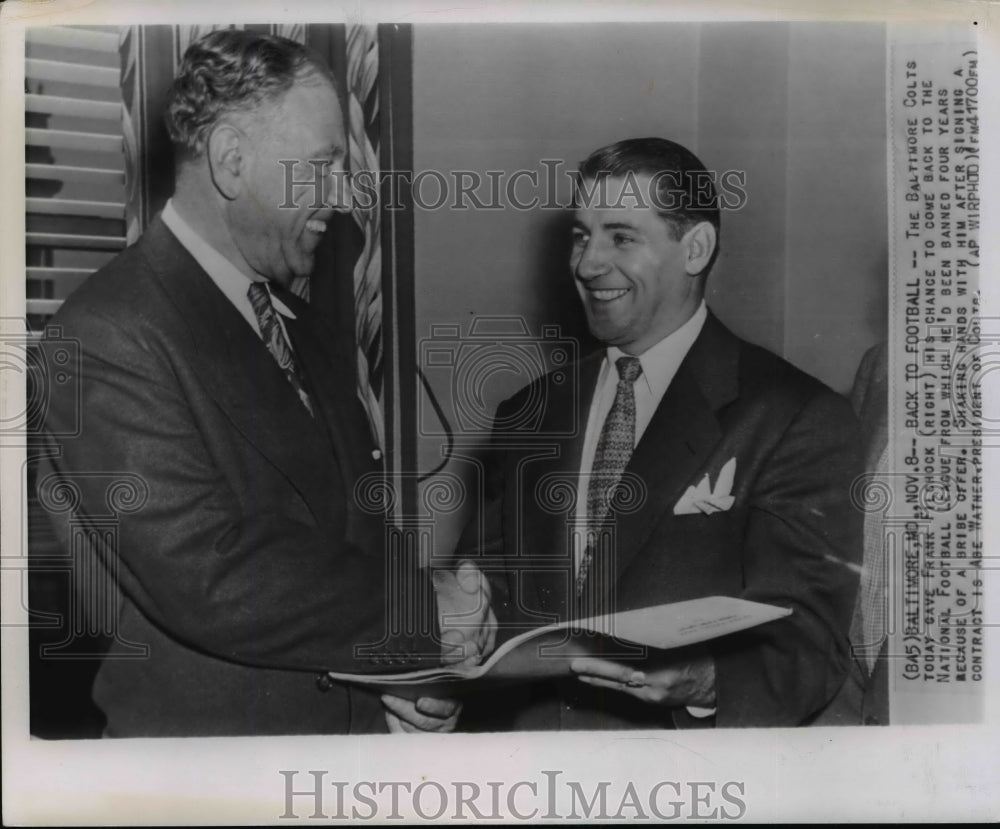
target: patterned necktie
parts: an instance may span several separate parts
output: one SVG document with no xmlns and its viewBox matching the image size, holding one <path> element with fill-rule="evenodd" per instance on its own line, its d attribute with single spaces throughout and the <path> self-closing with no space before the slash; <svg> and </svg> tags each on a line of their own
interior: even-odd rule
<svg viewBox="0 0 1000 829">
<path fill-rule="evenodd" d="M 275 312 L 268 289 L 262 282 L 252 282 L 248 290 L 248 297 L 259 324 L 262 338 L 268 349 L 297 393 L 299 398 L 310 414 L 314 416 L 311 401 L 304 385 L 303 378 L 295 360 L 294 355 Z"/>
<path fill-rule="evenodd" d="M 588 530 L 600 536 L 602 525 L 609 511 L 611 496 L 634 450 L 636 412 L 634 386 L 636 380 L 642 373 L 641 364 L 638 357 L 622 356 L 616 362 L 619 378 L 615 399 L 605 421 L 597 446 L 588 487 L 587 504 Z M 578 597 L 582 595 L 589 571 L 593 563 L 596 538 L 592 535 L 584 553 L 577 576 L 576 591 Z"/>
</svg>

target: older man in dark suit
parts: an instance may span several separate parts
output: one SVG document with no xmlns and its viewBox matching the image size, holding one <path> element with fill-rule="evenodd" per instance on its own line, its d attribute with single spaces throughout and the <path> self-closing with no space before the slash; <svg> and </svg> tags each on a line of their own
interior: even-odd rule
<svg viewBox="0 0 1000 829">
<path fill-rule="evenodd" d="M 570 264 L 591 331 L 606 347 L 577 366 L 577 383 L 566 383 L 567 368 L 544 377 L 498 408 L 496 447 L 488 454 L 486 506 L 461 543 L 461 554 L 505 557 L 504 572 L 495 576 L 494 593 L 501 623 L 510 631 L 547 621 L 721 594 L 792 608 L 791 616 L 701 647 L 637 659 L 613 654 L 578 659 L 571 665 L 576 678 L 527 688 L 518 699 L 508 691 L 492 705 L 511 712 L 507 727 L 554 729 L 795 725 L 807 722 L 835 695 L 845 678 L 849 655 L 847 635 L 856 589 L 862 518 L 849 501 L 850 484 L 862 469 L 857 423 L 846 400 L 784 360 L 733 335 L 705 306 L 705 280 L 718 248 L 719 214 L 712 178 L 694 155 L 674 142 L 655 138 L 624 141 L 594 152 L 581 167 Z M 567 501 L 546 497 L 547 487 L 569 481 L 577 494 Z M 532 404 L 538 409 L 530 419 L 516 416 Z"/>
<path fill-rule="evenodd" d="M 56 440 L 52 469 L 39 486 L 68 486 L 78 497 L 75 521 L 90 524 L 106 510 L 100 472 L 142 481 L 146 503 L 121 516 L 116 545 L 98 543 L 86 558 L 88 566 L 115 573 L 116 641 L 95 679 L 94 697 L 106 715 L 108 736 L 252 735 L 386 730 L 386 714 L 377 697 L 329 681 L 324 672 L 395 670 L 439 661 L 443 645 L 483 645 L 482 632 L 439 631 L 427 575 L 383 550 L 384 518 L 361 509 L 353 497 L 359 480 L 383 465 L 343 355 L 334 354 L 332 332 L 288 289 L 293 278 L 310 275 L 316 247 L 331 215 L 331 172 L 342 170 L 346 144 L 337 87 L 328 69 L 303 47 L 285 39 L 229 30 L 212 33 L 190 47 L 171 91 L 167 121 L 179 164 L 174 196 L 140 240 L 69 297 L 53 322 L 81 345 L 82 426 L 78 437 Z M 453 725 L 455 704 L 428 700 L 414 704 L 390 698 L 389 727 L 445 729 Z M 463 591 L 452 573 L 436 577 L 441 608 L 484 621 L 476 573 Z M 66 435 L 76 400 L 55 393 L 46 423 L 52 435 Z M 328 178 L 320 193 L 309 187 L 290 200 L 284 183 L 290 158 L 296 181 L 310 180 L 317 165 Z M 148 646 L 148 659 L 126 659 L 124 642 Z M 389 616 L 411 607 L 415 615 L 390 628 Z M 409 595 L 388 593 L 393 583 Z"/>
</svg>

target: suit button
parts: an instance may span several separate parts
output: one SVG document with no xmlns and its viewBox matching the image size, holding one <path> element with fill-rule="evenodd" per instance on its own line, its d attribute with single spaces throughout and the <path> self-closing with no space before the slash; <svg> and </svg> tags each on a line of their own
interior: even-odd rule
<svg viewBox="0 0 1000 829">
<path fill-rule="evenodd" d="M 371 456 L 374 461 L 380 461 L 383 456 L 382 450 L 376 448 L 371 451 Z"/>
<path fill-rule="evenodd" d="M 334 683 L 332 679 L 327 674 L 319 674 L 316 679 L 316 686 L 319 691 L 325 693 L 329 691 L 333 687 Z"/>
</svg>

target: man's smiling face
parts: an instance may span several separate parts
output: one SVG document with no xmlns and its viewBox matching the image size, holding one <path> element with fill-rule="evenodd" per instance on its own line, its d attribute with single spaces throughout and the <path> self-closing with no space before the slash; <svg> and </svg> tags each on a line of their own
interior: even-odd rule
<svg viewBox="0 0 1000 829">
<path fill-rule="evenodd" d="M 308 82 L 298 81 L 276 104 L 262 106 L 249 127 L 243 172 L 246 184 L 241 197 L 229 203 L 228 222 L 233 239 L 244 259 L 256 273 L 287 286 L 295 276 L 309 276 L 313 267 L 315 251 L 334 208 L 323 203 L 334 193 L 333 180 L 342 169 L 346 143 L 339 101 L 333 88 L 327 81 L 312 79 Z M 289 178 L 293 181 L 316 181 L 321 187 L 289 187 Z M 324 177 L 312 164 L 322 160 Z M 288 160 L 296 161 L 291 170 L 282 164 Z"/>
<path fill-rule="evenodd" d="M 627 182 L 624 178 L 606 178 L 601 200 L 578 206 L 575 216 L 570 264 L 592 334 L 603 343 L 616 346 L 633 355 L 641 354 L 678 328 L 693 314 L 701 300 L 703 279 L 690 272 L 690 231 L 678 240 L 671 225 L 655 211 L 649 198 L 651 177 L 637 174 L 633 179 L 645 199 L 641 205 L 628 194 L 635 192 L 631 187 L 622 194 Z"/>
</svg>

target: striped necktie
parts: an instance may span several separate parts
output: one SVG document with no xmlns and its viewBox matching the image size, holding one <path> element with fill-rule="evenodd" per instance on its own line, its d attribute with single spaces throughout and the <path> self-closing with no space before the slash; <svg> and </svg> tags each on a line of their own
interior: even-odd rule
<svg viewBox="0 0 1000 829">
<path fill-rule="evenodd" d="M 257 319 L 264 343 L 297 393 L 301 401 L 310 414 L 314 416 L 312 404 L 301 373 L 272 303 L 269 291 L 263 282 L 252 282 L 248 290 L 248 297 Z"/>
<path fill-rule="evenodd" d="M 590 540 L 582 558 L 576 581 L 576 592 L 578 597 L 582 596 L 589 572 L 594 562 L 596 544 L 602 532 L 602 527 L 610 508 L 611 496 L 634 450 L 636 412 L 634 384 L 643 371 L 639 358 L 632 356 L 622 356 L 615 363 L 619 376 L 615 399 L 603 426 L 596 449 L 587 495 L 587 515 Z M 597 590 L 601 591 L 605 585 L 596 585 Z"/>
</svg>

